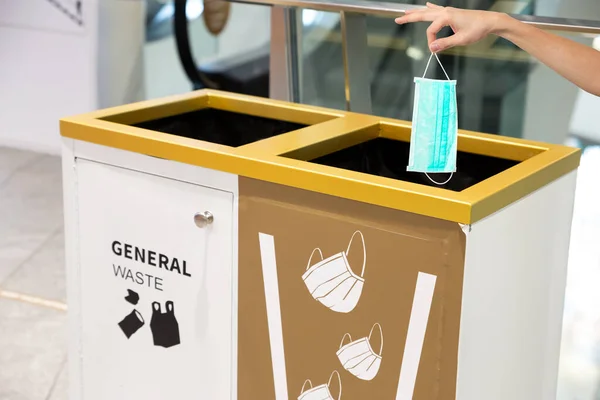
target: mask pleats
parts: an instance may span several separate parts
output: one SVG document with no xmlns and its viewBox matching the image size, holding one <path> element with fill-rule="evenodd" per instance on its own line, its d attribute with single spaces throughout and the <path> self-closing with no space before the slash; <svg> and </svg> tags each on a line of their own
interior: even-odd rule
<svg viewBox="0 0 600 400">
<path fill-rule="evenodd" d="M 346 280 L 351 278 L 347 271 L 341 274 L 332 278 L 327 281 L 325 281 L 318 286 L 316 288 L 312 293 L 312 294 L 316 299 L 320 299 L 326 296 L 334 290 L 343 284 Z"/>
<path fill-rule="evenodd" d="M 346 300 L 346 298 L 352 298 L 356 296 L 357 295 L 356 291 L 361 291 L 363 284 L 359 281 L 355 279 L 357 278 L 352 277 L 353 279 L 353 283 L 352 285 L 343 299 Z"/>
<path fill-rule="evenodd" d="M 308 288 L 312 292 L 320 285 L 325 282 L 327 282 L 343 274 L 348 272 L 344 263 L 342 262 L 340 256 L 338 258 L 318 266 L 313 270 L 312 268 L 304 274 L 303 278 Z"/>
<path fill-rule="evenodd" d="M 345 299 L 348 293 L 352 288 L 356 281 L 355 279 L 348 274 L 347 273 L 344 277 L 340 277 L 340 281 L 335 283 L 337 284 L 331 287 L 329 291 L 320 296 L 315 296 L 315 298 L 321 302 L 324 306 L 331 308 L 337 306 L 341 306 L 341 302 Z"/>
</svg>

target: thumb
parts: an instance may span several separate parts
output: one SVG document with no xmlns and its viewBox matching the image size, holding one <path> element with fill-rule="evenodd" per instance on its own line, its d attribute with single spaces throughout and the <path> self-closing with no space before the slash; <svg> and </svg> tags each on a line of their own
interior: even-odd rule
<svg viewBox="0 0 600 400">
<path fill-rule="evenodd" d="M 464 36 L 459 33 L 445 38 L 441 38 L 434 41 L 430 44 L 430 51 L 435 53 L 446 50 L 453 47 L 462 45 L 466 44 L 464 40 Z"/>
</svg>

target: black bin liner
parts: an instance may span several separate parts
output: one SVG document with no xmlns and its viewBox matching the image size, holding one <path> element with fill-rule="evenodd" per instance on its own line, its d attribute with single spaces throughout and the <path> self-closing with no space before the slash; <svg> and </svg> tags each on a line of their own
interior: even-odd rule
<svg viewBox="0 0 600 400">
<path fill-rule="evenodd" d="M 135 124 L 134 126 L 146 129 L 209 142 L 232 147 L 237 147 L 306 127 L 306 125 L 299 124 L 216 109 L 207 108 L 199 110 Z"/>
<path fill-rule="evenodd" d="M 447 184 L 439 186 L 431 182 L 423 173 L 406 171 L 408 163 L 410 143 L 383 138 L 377 138 L 327 155 L 310 161 L 310 162 L 393 179 L 443 188 L 454 191 L 462 191 L 519 163 L 515 161 L 463 152 L 458 151 L 457 160 L 457 170 Z M 442 173 L 429 173 L 430 177 L 438 182 L 445 182 L 450 175 Z"/>
</svg>

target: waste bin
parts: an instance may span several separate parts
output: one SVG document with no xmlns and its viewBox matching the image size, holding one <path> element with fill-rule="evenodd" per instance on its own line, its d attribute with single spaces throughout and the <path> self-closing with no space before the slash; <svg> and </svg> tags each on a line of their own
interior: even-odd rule
<svg viewBox="0 0 600 400">
<path fill-rule="evenodd" d="M 62 119 L 69 313 L 71 399 L 199 399 L 222 400 L 400 399 L 523 400 L 555 398 L 566 269 L 578 149 L 470 132 L 459 132 L 458 173 L 443 187 L 434 187 L 418 173 L 406 172 L 410 126 L 407 122 L 208 90 L 119 107 Z"/>
</svg>

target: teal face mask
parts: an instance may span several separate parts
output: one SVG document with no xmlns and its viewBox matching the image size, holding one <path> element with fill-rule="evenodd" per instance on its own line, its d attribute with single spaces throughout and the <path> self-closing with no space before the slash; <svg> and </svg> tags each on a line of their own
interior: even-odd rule
<svg viewBox="0 0 600 400">
<path fill-rule="evenodd" d="M 457 145 L 457 115 L 456 80 L 450 80 L 439 59 L 436 54 L 432 53 L 422 78 L 415 78 L 415 94 L 411 137 L 410 146 L 408 171 L 430 173 L 454 173 L 456 169 Z M 434 55 L 448 79 L 448 81 L 440 80 L 426 79 L 425 75 Z M 431 181 L 440 185 L 447 183 L 452 176 L 446 182 L 440 183 Z"/>
</svg>

